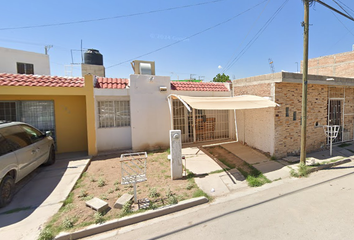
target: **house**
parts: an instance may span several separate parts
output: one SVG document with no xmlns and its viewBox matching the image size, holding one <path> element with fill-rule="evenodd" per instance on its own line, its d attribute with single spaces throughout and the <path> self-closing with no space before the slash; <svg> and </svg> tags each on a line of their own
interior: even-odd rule
<svg viewBox="0 0 354 240">
<path fill-rule="evenodd" d="M 299 154 L 300 150 L 301 128 L 302 74 L 300 73 L 278 72 L 280 73 L 269 74 L 233 80 L 233 91 L 235 96 L 238 95 L 250 94 L 269 98 L 276 102 L 279 106 L 258 111 L 250 110 L 246 110 L 240 111 L 237 118 L 239 131 L 239 140 L 245 143 L 277 157 Z M 326 138 L 322 125 L 338 125 L 342 126 L 335 142 L 342 142 L 354 139 L 354 79 L 346 77 L 313 75 L 308 75 L 308 82 L 307 131 L 306 147 L 307 151 L 313 151 L 323 148 L 326 144 Z"/>
<path fill-rule="evenodd" d="M 58 153 L 81 151 L 86 151 L 91 155 L 95 155 L 99 152 L 132 149 L 133 151 L 163 149 L 169 147 L 169 137 L 168 133 L 170 129 L 181 129 L 184 143 L 189 143 L 225 139 L 234 139 L 233 116 L 229 110 L 216 111 L 212 110 L 196 110 L 192 113 L 188 112 L 179 101 L 173 100 L 170 106 L 168 98 L 169 94 L 203 97 L 229 97 L 231 92 L 228 84 L 217 83 L 171 82 L 169 77 L 150 75 L 133 74 L 127 79 L 96 77 L 89 74 L 82 78 L 35 75 L 0 73 L 0 119 L 15 121 L 23 121 L 33 125 L 43 131 L 52 131 L 55 139 Z M 196 125 L 192 123 L 193 113 L 195 119 L 202 119 L 200 125 L 205 125 L 209 121 L 214 119 L 208 134 L 195 132 Z"/>
<path fill-rule="evenodd" d="M 0 73 L 25 74 L 48 75 L 50 75 L 50 71 L 49 56 L 44 54 L 19 50 L 0 47 Z"/>
<path fill-rule="evenodd" d="M 38 75 L 14 74 L 8 73 L 0 73 L 0 119 L 26 122 L 44 131 L 51 130 L 56 143 L 57 153 L 82 151 L 86 151 L 91 155 L 97 155 L 96 143 L 95 120 L 93 88 L 93 77 L 89 75 L 85 78 L 79 77 L 76 78 Z"/>
<path fill-rule="evenodd" d="M 189 143 L 196 142 L 193 136 L 193 129 L 191 119 L 191 115 L 179 101 L 173 101 L 172 111 L 173 111 L 172 117 L 167 97 L 171 94 L 175 94 L 191 96 L 228 97 L 231 95 L 229 84 L 215 83 L 175 82 L 164 76 L 134 74 L 130 76 L 130 79 L 124 79 L 96 78 L 96 83 L 94 91 L 95 99 L 97 146 L 98 152 L 123 149 L 132 149 L 133 151 L 146 150 L 164 149 L 169 147 L 169 137 L 168 133 L 170 129 L 180 129 L 182 132 L 182 139 L 183 143 Z M 228 111 L 219 113 L 208 111 L 198 110 L 199 117 L 218 117 L 219 119 L 216 128 L 218 132 L 211 140 L 232 138 L 232 126 L 233 121 L 229 121 Z"/>
</svg>

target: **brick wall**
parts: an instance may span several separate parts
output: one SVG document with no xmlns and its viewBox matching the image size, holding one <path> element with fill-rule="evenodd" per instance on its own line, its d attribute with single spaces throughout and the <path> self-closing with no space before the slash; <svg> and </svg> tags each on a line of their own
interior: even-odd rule
<svg viewBox="0 0 354 240">
<path fill-rule="evenodd" d="M 318 58 L 309 59 L 309 68 L 308 72 L 309 74 L 329 76 L 346 77 L 354 77 L 354 51 L 349 52 L 320 57 Z M 303 62 L 301 62 L 301 73 L 302 71 L 302 66 Z"/>
<path fill-rule="evenodd" d="M 255 95 L 263 97 L 272 97 L 272 84 L 270 83 L 261 83 L 263 84 L 250 85 L 238 86 L 234 86 L 234 94 L 235 96 L 240 95 Z"/>
<path fill-rule="evenodd" d="M 302 89 L 302 85 L 298 83 L 275 83 L 275 101 L 282 106 L 276 107 L 275 114 L 275 156 L 280 157 L 288 155 L 297 155 L 300 153 L 301 139 L 301 109 Z M 307 131 L 307 135 L 306 148 L 308 152 L 319 149 L 324 145 L 326 140 L 323 129 L 321 126 L 327 124 L 327 86 L 323 85 L 308 85 Z M 288 107 L 288 117 L 286 115 Z"/>
<path fill-rule="evenodd" d="M 249 94 L 267 97 L 274 95 L 274 101 L 281 105 L 275 108 L 274 115 L 274 155 L 277 157 L 283 157 L 287 155 L 296 155 L 300 154 L 301 138 L 301 113 L 302 87 L 302 83 L 293 83 L 280 82 L 276 83 L 268 83 L 252 85 L 234 86 L 234 95 L 240 95 Z M 344 125 L 343 140 L 345 141 L 354 139 L 354 87 L 333 86 L 313 84 L 308 84 L 307 128 L 307 134 L 306 147 L 308 152 L 319 150 L 325 146 L 326 142 L 326 138 L 322 126 L 327 124 L 328 107 L 327 109 L 328 98 L 344 99 L 343 115 Z M 288 107 L 288 117 L 286 115 Z"/>
</svg>

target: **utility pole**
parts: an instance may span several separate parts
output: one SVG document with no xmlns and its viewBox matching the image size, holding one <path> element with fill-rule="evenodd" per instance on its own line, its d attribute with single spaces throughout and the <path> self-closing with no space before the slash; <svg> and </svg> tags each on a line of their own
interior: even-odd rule
<svg viewBox="0 0 354 240">
<path fill-rule="evenodd" d="M 307 113 L 307 99 L 308 65 L 308 55 L 309 33 L 309 2 L 312 0 L 303 0 L 304 6 L 304 23 L 303 21 L 302 25 L 304 28 L 304 37 L 303 62 L 303 66 L 302 89 L 302 101 L 301 124 L 301 141 L 300 162 L 302 164 L 306 164 L 306 135 Z"/>
</svg>

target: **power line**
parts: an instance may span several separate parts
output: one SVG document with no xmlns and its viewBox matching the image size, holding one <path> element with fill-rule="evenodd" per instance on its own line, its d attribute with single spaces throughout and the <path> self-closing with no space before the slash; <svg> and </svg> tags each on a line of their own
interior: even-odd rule
<svg viewBox="0 0 354 240">
<path fill-rule="evenodd" d="M 340 5 L 337 1 L 333 0 L 333 2 L 335 2 L 343 11 L 347 13 L 347 15 L 351 17 L 352 19 L 352 16 Z"/>
<path fill-rule="evenodd" d="M 255 25 L 258 21 L 263 13 L 265 9 L 268 5 L 270 1 L 271 0 L 268 0 L 267 4 L 266 4 L 261 12 L 258 17 L 253 24 L 244 38 L 240 43 L 234 52 L 231 57 L 228 61 L 224 66 L 228 66 L 233 59 L 234 59 L 234 55 L 238 52 L 239 49 L 242 45 L 249 35 L 251 31 L 254 27 Z"/>
<path fill-rule="evenodd" d="M 346 29 L 350 34 L 354 36 L 354 34 L 351 30 L 347 28 L 345 24 L 336 16 L 338 15 L 336 15 L 332 12 L 331 12 L 334 16 Z"/>
<path fill-rule="evenodd" d="M 267 21 L 262 27 L 256 34 L 241 51 L 231 62 L 228 66 L 226 66 L 224 71 L 223 72 L 223 73 L 227 71 L 240 59 L 253 44 L 260 36 L 266 29 L 271 23 L 275 18 L 281 11 L 289 0 L 285 0 L 284 2 L 275 12 Z"/>
<path fill-rule="evenodd" d="M 193 34 L 189 36 L 172 43 L 156 49 L 152 51 L 146 53 L 135 57 L 125 61 L 106 67 L 106 69 L 109 68 L 117 66 L 140 58 L 151 54 L 162 50 L 175 45 L 186 40 L 194 37 L 210 30 L 226 23 L 231 21 L 232 20 L 249 11 L 267 1 L 269 0 L 265 0 L 248 9 L 228 19 L 224 21 L 207 28 L 203 30 Z"/>
<path fill-rule="evenodd" d="M 205 2 L 199 3 L 186 5 L 182 6 L 166 8 L 164 9 L 154 10 L 143 12 L 128 14 L 109 17 L 92 19 L 75 21 L 47 24 L 35 25 L 16 27 L 12 27 L 0 28 L 0 31 L 7 30 L 15 30 L 22 29 L 37 28 L 48 27 L 59 26 L 76 24 L 92 22 L 109 20 L 114 19 L 124 18 L 137 16 L 142 15 L 151 14 L 161 12 L 169 11 L 186 8 L 214 3 L 224 1 L 226 0 L 214 0 L 212 1 Z"/>
<path fill-rule="evenodd" d="M 354 12 L 354 10 L 352 9 L 344 3 L 338 0 L 338 2 L 339 2 L 347 8 L 353 12 Z"/>
<path fill-rule="evenodd" d="M 327 4 L 319 0 L 314 0 L 314 1 L 319 3 L 333 11 L 334 11 L 339 14 L 353 21 L 354 21 L 354 18 L 343 13 Z"/>
</svg>

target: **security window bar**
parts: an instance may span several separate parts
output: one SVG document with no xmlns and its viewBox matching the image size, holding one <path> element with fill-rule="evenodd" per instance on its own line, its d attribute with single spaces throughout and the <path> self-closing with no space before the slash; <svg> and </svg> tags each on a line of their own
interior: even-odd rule
<svg viewBox="0 0 354 240">
<path fill-rule="evenodd" d="M 22 74 L 34 74 L 34 65 L 29 63 L 23 63 L 17 62 L 17 73 Z"/>
<path fill-rule="evenodd" d="M 21 121 L 25 122 L 37 128 L 43 132 L 49 131 L 52 133 L 52 137 L 56 140 L 54 112 L 54 101 L 22 101 L 19 103 L 21 111 Z"/>
<path fill-rule="evenodd" d="M 181 130 L 182 136 L 182 143 L 202 142 L 207 141 L 219 140 L 224 139 L 229 139 L 229 110 L 203 110 L 193 109 L 194 113 L 187 111 L 186 107 L 177 99 L 173 101 L 173 122 L 175 130 Z"/>
<path fill-rule="evenodd" d="M 0 102 L 0 120 L 11 121 L 16 121 L 17 119 L 16 102 Z"/>
<path fill-rule="evenodd" d="M 99 128 L 124 127 L 129 126 L 130 126 L 130 102 L 128 101 L 99 101 L 98 104 L 99 126 Z"/>
</svg>

